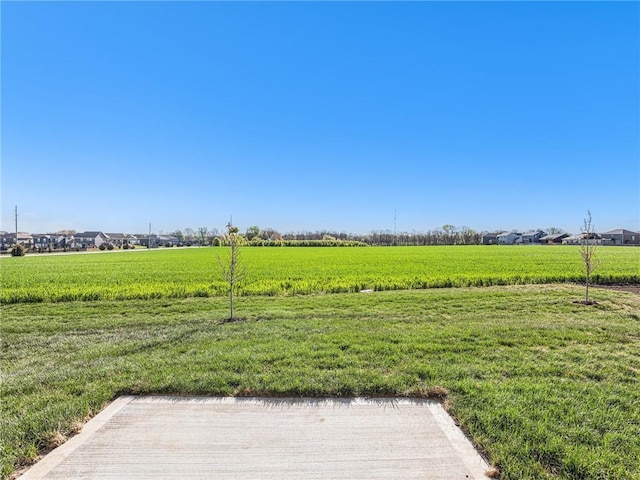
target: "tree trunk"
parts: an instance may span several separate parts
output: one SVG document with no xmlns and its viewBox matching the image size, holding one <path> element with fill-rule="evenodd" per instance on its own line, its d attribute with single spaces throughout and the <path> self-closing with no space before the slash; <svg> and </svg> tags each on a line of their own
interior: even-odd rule
<svg viewBox="0 0 640 480">
<path fill-rule="evenodd" d="M 586 280 L 585 299 L 585 304 L 589 304 L 589 287 L 590 273 L 588 268 L 587 267 Z"/>
</svg>

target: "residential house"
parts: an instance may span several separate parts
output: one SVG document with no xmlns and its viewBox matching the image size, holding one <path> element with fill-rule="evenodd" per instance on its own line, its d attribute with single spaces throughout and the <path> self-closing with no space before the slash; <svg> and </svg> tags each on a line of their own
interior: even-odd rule
<svg viewBox="0 0 640 480">
<path fill-rule="evenodd" d="M 74 244 L 74 236 L 70 234 L 58 233 L 56 236 L 56 240 L 55 247 L 61 249 L 65 249 L 72 248 Z"/>
<path fill-rule="evenodd" d="M 499 234 L 497 238 L 498 238 L 498 243 L 504 245 L 511 245 L 515 244 L 518 239 L 520 238 L 521 234 L 516 232 L 504 232 L 500 234 Z"/>
<path fill-rule="evenodd" d="M 124 244 L 125 236 L 123 233 L 104 233 L 107 238 L 108 243 L 114 246 L 115 247 L 120 247 Z"/>
<path fill-rule="evenodd" d="M 545 232 L 539 230 L 536 231 L 532 231 L 522 234 L 520 238 L 517 241 L 517 243 L 522 244 L 539 244 L 541 238 L 545 236 Z"/>
<path fill-rule="evenodd" d="M 490 245 L 497 244 L 498 242 L 498 233 L 488 233 L 482 235 L 482 239 L 481 240 L 483 245 Z"/>
<path fill-rule="evenodd" d="M 9 249 L 13 243 L 12 239 L 11 234 L 10 234 L 6 232 L 0 232 L 0 250 L 5 251 Z"/>
<path fill-rule="evenodd" d="M 32 244 L 33 248 L 38 249 L 43 249 L 54 248 L 56 245 L 56 240 L 55 235 L 45 234 L 32 234 Z"/>
<path fill-rule="evenodd" d="M 100 247 L 101 244 L 108 242 L 108 237 L 103 233 L 99 231 L 88 231 L 86 232 L 78 233 L 74 234 L 74 246 L 83 248 Z"/>
<path fill-rule="evenodd" d="M 586 238 L 586 243 L 599 245 L 602 244 L 602 239 L 600 235 L 596 233 L 591 233 L 589 236 L 585 233 L 581 233 L 571 236 L 567 237 L 562 240 L 562 244 L 569 245 L 578 245 L 584 243 Z"/>
<path fill-rule="evenodd" d="M 153 234 L 150 236 L 147 234 L 136 234 L 135 236 L 137 244 L 145 247 L 149 247 L 153 248 L 163 246 L 169 247 L 178 245 L 180 243 L 180 239 L 178 237 L 171 235 L 157 235 Z"/>
<path fill-rule="evenodd" d="M 133 245 L 137 243 L 137 239 L 134 235 L 121 233 L 104 233 L 108 238 L 108 242 L 116 247 L 122 247 L 125 245 Z"/>
<path fill-rule="evenodd" d="M 150 241 L 150 237 L 152 246 L 155 242 L 155 235 L 148 236 L 150 235 L 146 234 L 135 234 L 135 238 L 137 239 L 137 244 L 141 246 L 148 247 L 149 247 Z"/>
<path fill-rule="evenodd" d="M 158 235 L 157 237 L 156 235 L 157 243 L 158 245 L 162 246 L 169 247 L 177 245 L 180 241 L 178 237 L 171 235 Z"/>
<path fill-rule="evenodd" d="M 545 244 L 562 244 L 565 239 L 571 236 L 567 233 L 563 233 L 561 234 L 549 234 L 544 236 L 539 239 L 540 243 Z"/>
<path fill-rule="evenodd" d="M 623 229 L 610 230 L 611 231 L 600 234 L 602 238 L 602 245 L 640 245 L 640 232 L 635 232 Z"/>
<path fill-rule="evenodd" d="M 6 233 L 1 235 L 0 236 L 0 248 L 3 250 L 7 250 L 16 244 L 16 233 Z M 17 243 L 26 247 L 31 248 L 33 244 L 33 236 L 30 234 L 22 232 L 18 232 L 17 237 Z"/>
</svg>

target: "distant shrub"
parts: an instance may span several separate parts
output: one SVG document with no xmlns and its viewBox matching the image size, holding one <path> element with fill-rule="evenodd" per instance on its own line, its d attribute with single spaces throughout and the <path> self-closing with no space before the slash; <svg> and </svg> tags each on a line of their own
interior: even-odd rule
<svg viewBox="0 0 640 480">
<path fill-rule="evenodd" d="M 107 246 L 106 248 L 106 244 L 102 243 L 99 247 L 100 250 L 102 251 L 106 250 Z"/>
<path fill-rule="evenodd" d="M 108 251 L 109 250 L 113 250 L 114 249 L 114 245 L 109 243 L 107 246 Z"/>
<path fill-rule="evenodd" d="M 303 247 L 364 247 L 368 245 L 363 242 L 350 240 L 328 239 L 323 239 L 321 240 L 281 240 L 283 241 L 272 240 L 256 242 L 252 241 L 247 245 L 254 246 L 280 246 Z"/>
<path fill-rule="evenodd" d="M 19 245 L 15 245 L 11 251 L 11 255 L 14 256 L 25 256 L 26 252 L 26 248 L 22 245 L 18 244 Z"/>
</svg>

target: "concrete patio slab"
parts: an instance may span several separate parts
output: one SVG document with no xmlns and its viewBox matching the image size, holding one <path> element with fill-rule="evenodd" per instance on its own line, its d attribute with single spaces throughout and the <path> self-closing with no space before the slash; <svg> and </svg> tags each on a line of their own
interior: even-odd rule
<svg viewBox="0 0 640 480">
<path fill-rule="evenodd" d="M 117 399 L 87 424 L 81 433 L 53 451 L 24 474 L 20 479 L 174 479 L 178 478 L 203 479 L 412 479 L 448 480 L 486 479 L 487 465 L 438 402 L 430 400 L 377 398 L 325 399 L 198 397 L 175 397 L 163 396 L 141 397 L 128 396 Z"/>
</svg>

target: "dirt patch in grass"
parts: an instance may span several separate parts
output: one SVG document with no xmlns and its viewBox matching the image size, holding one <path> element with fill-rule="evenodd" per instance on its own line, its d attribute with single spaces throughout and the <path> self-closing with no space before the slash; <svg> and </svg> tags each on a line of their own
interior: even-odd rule
<svg viewBox="0 0 640 480">
<path fill-rule="evenodd" d="M 619 285 L 592 285 L 592 287 L 597 288 L 624 291 L 640 295 L 640 284 L 621 284 Z"/>
<path fill-rule="evenodd" d="M 575 304 L 578 304 L 590 306 L 591 305 L 597 305 L 598 303 L 598 302 L 591 300 L 587 301 L 583 300 L 577 300 L 572 302 Z"/>
</svg>

